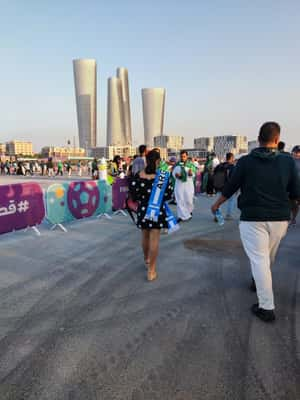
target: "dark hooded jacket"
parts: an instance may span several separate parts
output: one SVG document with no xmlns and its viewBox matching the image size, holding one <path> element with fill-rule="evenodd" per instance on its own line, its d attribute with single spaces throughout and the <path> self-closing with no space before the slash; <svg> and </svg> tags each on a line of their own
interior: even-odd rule
<svg viewBox="0 0 300 400">
<path fill-rule="evenodd" d="M 241 220 L 248 221 L 284 221 L 290 219 L 290 200 L 300 199 L 300 181 L 294 160 L 290 155 L 284 154 L 272 149 L 261 147 L 254 150 L 248 155 L 242 157 L 238 162 L 229 181 L 225 186 L 222 194 L 227 198 L 229 198 L 240 189 L 240 194 L 238 202 L 238 206 L 241 211 Z"/>
</svg>

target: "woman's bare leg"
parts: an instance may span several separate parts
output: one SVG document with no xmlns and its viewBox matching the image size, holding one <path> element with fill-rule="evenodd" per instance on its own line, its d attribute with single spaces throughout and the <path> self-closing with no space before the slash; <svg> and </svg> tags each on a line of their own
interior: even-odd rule
<svg viewBox="0 0 300 400">
<path fill-rule="evenodd" d="M 149 243 L 150 243 L 149 249 L 150 251 L 149 253 L 150 257 L 150 261 L 149 270 L 153 273 L 155 273 L 156 269 L 156 265 L 159 249 L 160 234 L 160 230 L 158 229 L 153 229 L 151 230 L 150 231 L 150 239 Z"/>
<path fill-rule="evenodd" d="M 142 246 L 144 255 L 144 259 L 146 264 L 149 264 L 150 260 L 150 231 L 146 229 L 143 229 L 142 232 Z"/>
</svg>

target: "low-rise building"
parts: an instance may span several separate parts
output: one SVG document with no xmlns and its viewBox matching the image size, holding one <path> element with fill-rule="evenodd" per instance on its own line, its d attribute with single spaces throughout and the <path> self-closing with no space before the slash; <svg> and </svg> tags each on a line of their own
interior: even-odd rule
<svg viewBox="0 0 300 400">
<path fill-rule="evenodd" d="M 259 146 L 258 143 L 258 141 L 256 140 L 251 140 L 253 141 L 248 141 L 248 152 L 250 152 L 254 149 Z"/>
<path fill-rule="evenodd" d="M 86 150 L 82 148 L 70 147 L 63 147 L 47 146 L 42 148 L 41 153 L 42 157 L 47 158 L 51 157 L 53 158 L 65 160 L 69 157 L 76 157 L 80 158 L 86 156 Z"/>
<path fill-rule="evenodd" d="M 195 138 L 194 141 L 194 148 L 197 149 L 204 150 L 208 152 L 212 152 L 214 149 L 214 137 L 201 137 L 199 138 Z"/>
<path fill-rule="evenodd" d="M 235 135 L 225 135 L 223 136 L 215 136 L 214 139 L 214 151 L 220 160 L 224 160 L 226 156 L 226 153 L 232 152 L 235 155 L 243 154 L 248 152 L 248 141 L 247 136 Z"/>
<path fill-rule="evenodd" d="M 90 156 L 99 159 L 104 157 L 105 159 L 109 160 L 113 160 L 113 158 L 117 155 L 118 155 L 123 158 L 133 157 L 137 153 L 137 149 L 135 147 L 129 146 L 105 146 L 101 147 L 95 147 L 90 149 Z"/>
<path fill-rule="evenodd" d="M 162 135 L 154 137 L 154 147 L 165 148 L 166 148 L 168 152 L 170 152 L 175 151 L 175 152 L 179 151 L 183 148 L 184 144 L 184 137 L 182 136 L 168 135 Z"/>
<path fill-rule="evenodd" d="M 5 155 L 6 153 L 6 144 L 4 143 L 0 143 L 0 155 Z"/>
<path fill-rule="evenodd" d="M 32 156 L 33 154 L 33 147 L 32 142 L 27 142 L 23 141 L 13 140 L 14 141 L 7 142 L 6 145 L 6 151 L 7 155 L 12 156 L 19 156 L 17 155 L 24 156 Z"/>
</svg>

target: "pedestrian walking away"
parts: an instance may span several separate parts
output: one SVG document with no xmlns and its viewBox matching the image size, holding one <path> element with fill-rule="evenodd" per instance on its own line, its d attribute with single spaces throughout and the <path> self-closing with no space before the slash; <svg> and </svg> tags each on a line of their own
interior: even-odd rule
<svg viewBox="0 0 300 400">
<path fill-rule="evenodd" d="M 273 292 L 271 267 L 274 261 L 281 240 L 286 234 L 290 217 L 290 201 L 300 201 L 300 181 L 294 160 L 291 156 L 278 151 L 277 147 L 280 136 L 280 126 L 275 122 L 267 122 L 261 126 L 258 139 L 260 147 L 255 149 L 248 155 L 241 157 L 236 166 L 220 197 L 211 208 L 213 213 L 240 188 L 241 192 L 238 201 L 238 205 L 241 211 L 240 234 L 242 243 L 251 265 L 252 273 L 257 292 L 258 304 L 254 304 L 251 309 L 254 314 L 265 322 L 275 321 L 275 309 Z"/>
<path fill-rule="evenodd" d="M 229 181 L 231 176 L 234 169 L 234 162 L 235 164 L 234 154 L 230 152 L 226 154 L 226 161 L 222 163 L 218 164 L 214 171 L 214 188 L 217 193 L 222 193 L 226 183 Z M 236 196 L 234 195 L 229 198 L 227 202 L 226 215 L 225 219 L 229 220 L 232 219 L 232 214 L 234 209 Z"/>
<path fill-rule="evenodd" d="M 132 165 L 132 175 L 135 176 L 135 175 L 145 169 L 147 149 L 146 145 L 140 145 L 139 148 L 139 156 L 134 159 Z"/>
<path fill-rule="evenodd" d="M 168 223 L 167 219 L 168 207 L 166 201 L 171 199 L 173 189 L 169 179 L 164 185 L 164 189 L 160 190 L 162 198 L 159 209 L 157 209 L 158 213 L 157 219 L 148 219 L 147 217 L 152 196 L 152 192 L 155 188 L 155 182 L 156 174 L 160 164 L 160 156 L 158 152 L 151 150 L 146 157 L 146 168 L 134 177 L 130 183 L 130 191 L 133 198 L 139 202 L 137 213 L 137 225 L 142 231 L 142 246 L 144 257 L 144 262 L 147 269 L 147 277 L 150 282 L 157 278 L 156 266 L 159 250 L 160 230 L 168 228 Z"/>
<path fill-rule="evenodd" d="M 188 153 L 185 151 L 180 151 L 180 157 L 181 161 L 176 165 L 172 172 L 175 179 L 175 195 L 177 206 L 177 216 L 179 222 L 183 221 L 187 221 L 191 219 L 194 206 L 194 187 L 195 167 L 193 163 L 188 160 Z"/>
</svg>

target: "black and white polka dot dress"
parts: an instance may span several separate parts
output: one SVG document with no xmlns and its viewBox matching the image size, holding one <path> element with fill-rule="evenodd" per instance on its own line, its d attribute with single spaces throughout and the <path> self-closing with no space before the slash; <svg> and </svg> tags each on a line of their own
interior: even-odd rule
<svg viewBox="0 0 300 400">
<path fill-rule="evenodd" d="M 164 195 L 164 199 L 163 203 L 161 207 L 160 214 L 157 222 L 151 221 L 144 218 L 145 216 L 152 189 L 154 183 L 154 179 L 144 179 L 137 176 L 130 182 L 130 191 L 139 202 L 137 224 L 138 228 L 143 229 L 157 229 L 168 228 L 168 224 L 166 220 L 166 214 L 165 209 L 164 202 L 170 200 L 173 192 L 173 188 L 170 179 Z"/>
</svg>

